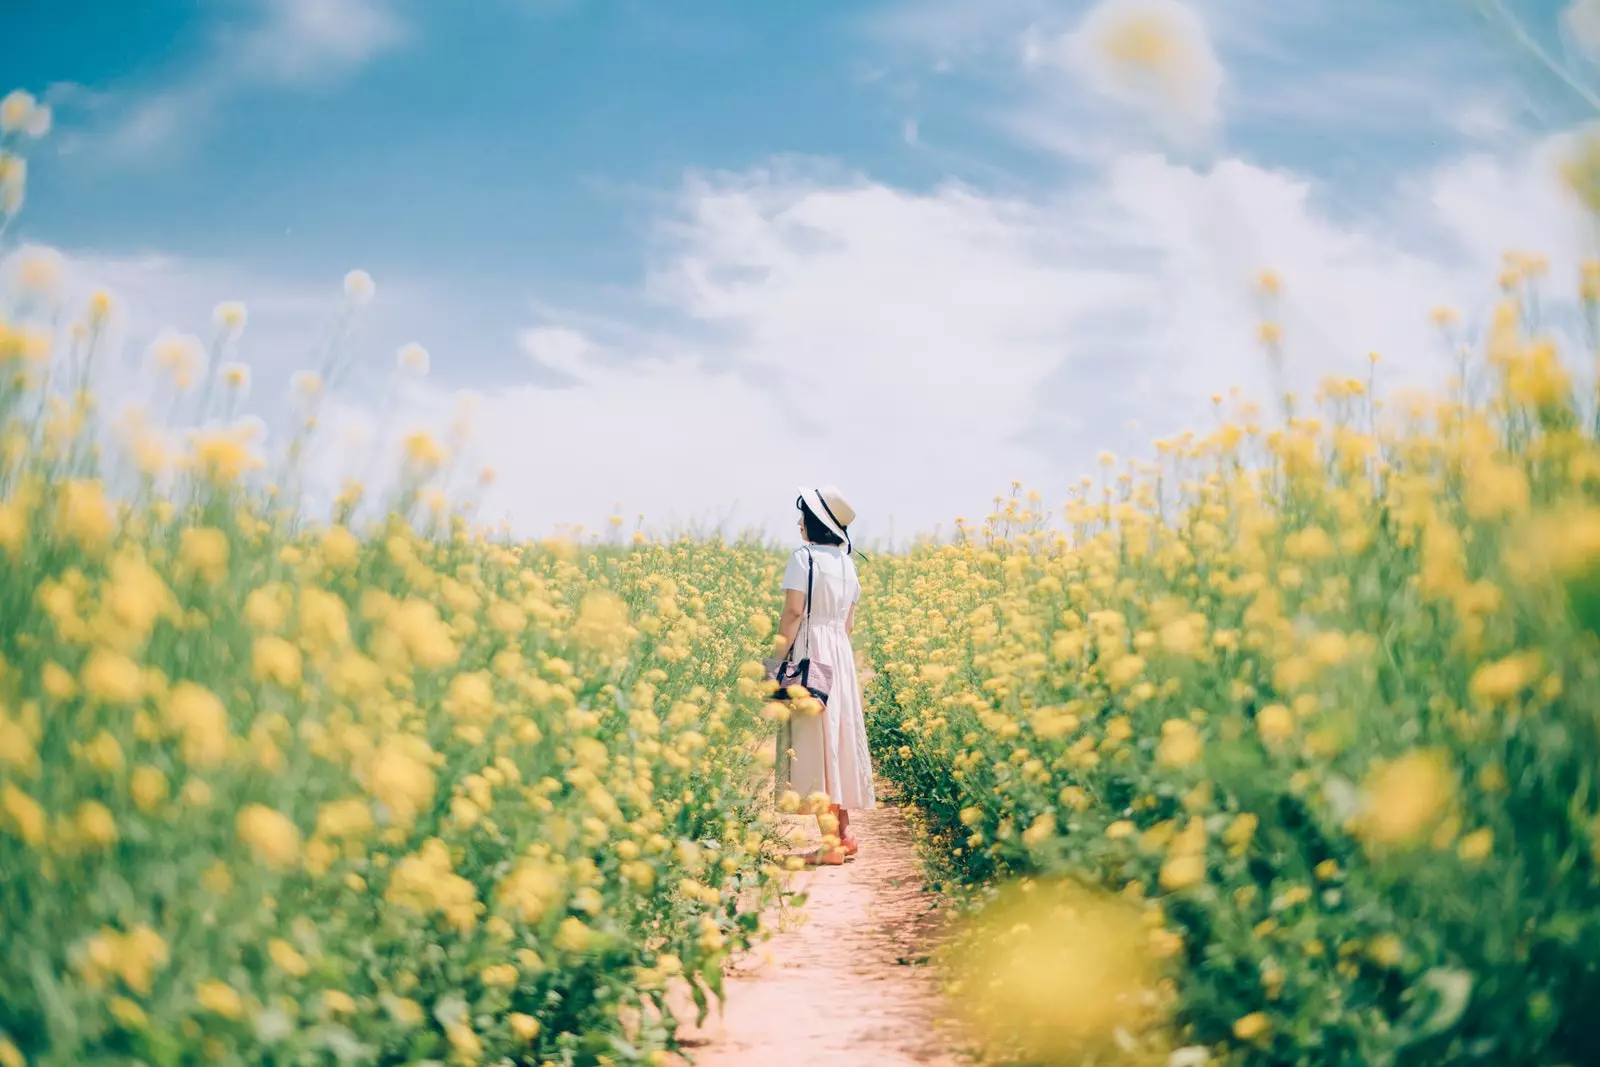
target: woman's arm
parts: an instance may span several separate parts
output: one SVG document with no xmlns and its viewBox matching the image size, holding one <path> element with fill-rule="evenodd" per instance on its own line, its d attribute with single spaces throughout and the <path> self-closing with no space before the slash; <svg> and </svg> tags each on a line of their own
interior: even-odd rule
<svg viewBox="0 0 1600 1067">
<path fill-rule="evenodd" d="M 856 604 L 852 603 L 848 612 L 845 627 L 847 636 L 853 636 L 853 631 L 855 619 Z"/>
<path fill-rule="evenodd" d="M 795 640 L 804 617 L 806 595 L 803 590 L 785 589 L 785 605 L 780 619 L 778 631 L 773 640 L 774 654 L 780 656 L 785 654 Z"/>
</svg>

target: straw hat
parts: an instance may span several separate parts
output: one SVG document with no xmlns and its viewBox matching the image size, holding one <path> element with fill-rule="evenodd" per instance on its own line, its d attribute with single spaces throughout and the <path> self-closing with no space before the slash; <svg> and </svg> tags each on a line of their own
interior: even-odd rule
<svg viewBox="0 0 1600 1067">
<path fill-rule="evenodd" d="M 837 535 L 848 545 L 850 541 L 848 527 L 856 519 L 856 513 L 835 486 L 826 486 L 819 488 L 799 488 L 800 498 L 811 512 L 829 529 Z"/>
</svg>

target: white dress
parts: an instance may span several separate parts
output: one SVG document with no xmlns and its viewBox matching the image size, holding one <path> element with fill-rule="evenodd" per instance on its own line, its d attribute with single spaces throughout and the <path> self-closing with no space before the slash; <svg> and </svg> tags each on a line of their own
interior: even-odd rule
<svg viewBox="0 0 1600 1067">
<path fill-rule="evenodd" d="M 796 661 L 807 656 L 832 668 L 833 677 L 828 701 L 821 715 L 794 714 L 778 733 L 776 773 L 777 793 L 792 790 L 802 797 L 824 792 L 833 803 L 849 811 L 875 808 L 875 797 L 862 698 L 853 651 L 845 623 L 852 607 L 859 599 L 861 589 L 854 563 L 842 546 L 808 545 L 796 550 L 788 562 L 782 588 L 804 592 L 807 587 L 808 554 L 814 566 L 810 618 L 801 624 L 794 653 Z"/>
</svg>

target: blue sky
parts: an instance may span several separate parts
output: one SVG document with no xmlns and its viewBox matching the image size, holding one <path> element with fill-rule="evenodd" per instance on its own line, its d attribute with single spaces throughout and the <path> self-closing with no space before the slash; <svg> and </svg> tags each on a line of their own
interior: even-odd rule
<svg viewBox="0 0 1600 1067">
<path fill-rule="evenodd" d="M 154 0 L 144 3 L 13 1 L 0 12 L 0 70 L 54 104 L 56 129 L 33 153 L 29 206 L 10 239 L 52 245 L 127 298 L 126 348 L 165 325 L 197 330 L 212 302 L 238 297 L 254 309 L 246 347 L 265 404 L 288 378 L 345 270 L 363 266 L 379 280 L 357 354 L 375 369 L 402 340 L 421 340 L 434 354 L 430 387 L 409 397 L 405 418 L 438 420 L 466 388 L 485 406 L 476 450 L 508 475 L 491 505 L 530 531 L 564 521 L 594 524 L 616 504 L 663 520 L 713 517 L 785 528 L 786 484 L 820 480 L 843 484 L 880 535 L 972 514 L 1017 476 L 1059 495 L 1099 447 L 1123 448 L 1181 424 L 1197 395 L 1256 378 L 1247 278 L 1258 268 L 1302 269 L 1307 373 L 1378 347 L 1419 348 L 1430 300 L 1481 296 L 1499 242 L 1549 239 L 1555 257 L 1582 255 L 1548 172 L 1553 140 L 1593 113 L 1467 0 L 1191 0 L 1196 46 L 1217 76 L 1189 88 L 1208 101 L 1183 133 L 1086 67 L 1075 47 L 1096 5 L 1074 0 L 658 4 L 635 0 Z M 1594 71 L 1564 0 L 1515 4 L 1535 40 L 1586 77 Z M 356 394 L 344 414 L 376 439 L 383 426 Z M 667 467 L 647 474 L 630 444 Z"/>
</svg>

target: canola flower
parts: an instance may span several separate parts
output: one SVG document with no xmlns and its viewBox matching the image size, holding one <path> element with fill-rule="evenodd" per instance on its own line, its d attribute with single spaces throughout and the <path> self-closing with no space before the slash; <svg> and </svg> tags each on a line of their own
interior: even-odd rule
<svg viewBox="0 0 1600 1067">
<path fill-rule="evenodd" d="M 446 542 L 427 542 L 394 521 L 370 539 L 337 526 L 292 537 L 211 481 L 198 481 L 199 510 L 123 516 L 94 494 L 57 508 L 48 489 L 33 497 L 20 546 L 7 551 L 7 591 L 23 624 L 5 640 L 0 709 L 0 884 L 27 907 L 6 909 L 7 1038 L 28 1062 L 83 1061 L 175 1040 L 207 1058 L 255 1059 L 337 1040 L 371 1063 L 437 1046 L 436 1059 L 462 1061 L 531 1053 L 593 1064 L 615 1036 L 647 1056 L 672 1044 L 672 1026 L 640 1031 L 640 1018 L 669 1018 L 662 965 L 707 991 L 718 987 L 721 963 L 758 929 L 738 893 L 772 886 L 778 873 L 766 824 L 749 801 L 753 742 L 765 732 L 749 670 L 748 617 L 775 587 L 776 560 L 764 549 L 679 542 L 584 557 L 480 541 L 462 527 Z M 36 975 L 43 964 L 78 1021 L 67 1035 L 52 1029 Z M 155 964 L 118 963 L 120 940 L 144 929 L 161 938 Z M 177 907 L 160 903 L 169 880 L 196 887 Z M 459 1002 L 463 1021 L 438 1023 Z"/>
<path fill-rule="evenodd" d="M 1492 390 L 1377 400 L 1373 378 L 1333 380 L 1276 428 L 1249 404 L 1216 398 L 1218 428 L 1157 442 L 1157 463 L 1137 466 L 1108 453 L 1053 528 L 1036 494 L 998 499 L 994 514 L 866 570 L 873 743 L 957 877 L 986 902 L 949 954 L 954 1003 L 992 1052 L 1042 1063 L 1580 1063 L 1596 1058 L 1586 1019 L 1600 939 L 1600 800 L 1595 781 L 1600 618 L 1600 415 L 1591 389 L 1537 327 L 1523 298 L 1549 271 L 1540 256 L 1511 256 L 1474 371 Z M 748 897 L 771 892 L 779 876 L 753 754 L 781 716 L 817 709 L 768 701 L 751 656 L 769 634 L 779 561 L 758 545 L 496 541 L 448 510 L 435 479 L 459 451 L 459 433 L 405 439 L 402 484 L 443 517 L 421 530 L 402 513 L 358 523 L 365 487 L 347 486 L 330 525 L 302 526 L 250 479 L 265 462 L 256 423 L 207 426 L 174 445 L 144 427 L 130 445 L 142 492 L 118 492 L 89 395 L 38 374 L 57 355 L 27 309 L 56 284 L 36 270 L 0 317 L 0 590 L 11 626 L 0 638 L 1 1062 L 657 1063 L 675 1041 L 669 984 L 686 980 L 701 1003 L 720 988 L 722 962 L 761 933 Z M 1207 50 L 1167 4 L 1104 4 L 1102 54 L 1128 91 L 1206 81 Z M 193 387 L 209 356 L 198 340 L 172 335 L 150 353 L 177 392 Z M 72 357 L 85 366 L 116 302 L 98 293 L 81 312 Z M 1264 272 L 1261 341 L 1274 363 L 1287 355 L 1272 307 L 1285 282 Z M 336 374 L 307 370 L 293 382 L 307 431 Z M 0 154 L 0 208 L 20 207 L 26 161 Z M 246 327 L 244 304 L 218 305 L 213 357 Z M 41 124 L 32 99 L 8 99 L 7 142 Z M 1577 289 L 1591 319 L 1600 300 L 1600 264 L 1586 264 Z M 1593 152 L 1581 145 L 1565 177 L 1586 198 Z M 819 798 L 786 794 L 780 813 L 819 812 Z M 370 277 L 346 277 L 352 308 L 373 295 Z M 424 373 L 427 353 L 407 346 L 397 369 Z M 242 394 L 249 375 L 218 363 L 224 386 Z M 1435 322 L 1453 340 L 1459 314 L 1441 310 Z"/>
<path fill-rule="evenodd" d="M 1583 1062 L 1596 1055 L 1586 1016 L 1598 990 L 1588 972 L 1600 944 L 1600 718 L 1600 405 L 1591 379 L 1543 333 L 1530 295 L 1549 272 L 1541 256 L 1512 255 L 1481 348 L 1466 355 L 1468 374 L 1444 395 L 1374 396 L 1374 378 L 1332 380 L 1275 426 L 1252 404 L 1217 397 L 1217 427 L 1157 442 L 1153 465 L 1105 458 L 1107 478 L 1086 483 L 1055 518 L 1019 490 L 949 543 L 925 542 L 868 570 L 864 622 L 874 673 L 869 728 L 881 767 L 918 806 L 951 877 L 982 897 L 990 886 L 1076 880 L 1089 898 L 1123 900 L 1144 925 L 1112 953 L 1103 930 L 1031 921 L 1019 940 L 994 929 L 956 951 L 954 973 L 983 972 L 990 984 L 956 990 L 986 1044 L 1043 1062 L 1337 1063 Z M 1108 954 L 1120 966 L 1144 960 L 1145 1014 L 1096 1015 L 1080 981 Z M 1600 296 L 1592 263 L 1577 278 L 1577 300 L 1593 316 Z M 1269 298 L 1286 283 L 1267 273 L 1257 286 Z"/>
<path fill-rule="evenodd" d="M 680 540 L 629 545 L 519 544 L 493 537 L 456 514 L 423 531 L 398 512 L 358 521 L 346 496 L 337 522 L 318 524 L 286 507 L 254 474 L 270 465 L 258 421 L 204 422 L 184 435 L 131 416 L 125 441 L 104 435 L 88 376 L 30 373 L 51 358 L 30 333 L 49 314 L 47 271 L 28 269 L 0 304 L 0 594 L 6 617 L 0 656 L 0 1064 L 220 1062 L 655 1063 L 677 1043 L 672 986 L 682 982 L 702 1007 L 720 990 L 723 962 L 761 935 L 757 908 L 780 888 L 775 833 L 752 798 L 764 723 L 752 616 L 775 613 L 780 560 L 760 545 Z M 243 303 L 218 305 L 213 346 L 177 333 L 156 340 L 148 362 L 174 399 L 206 378 L 241 400 L 250 370 L 216 359 L 248 322 Z M 441 492 L 434 479 L 458 443 L 417 436 L 400 458 L 415 492 Z M 85 306 L 75 359 L 99 359 L 97 325 L 116 313 L 110 296 Z M 14 94 L 0 105 L 7 136 L 39 127 L 37 102 Z M 355 271 L 344 282 L 351 305 L 372 297 L 372 279 Z M 296 382 L 307 408 L 328 388 L 313 373 Z M 405 372 L 425 371 L 427 355 L 414 345 L 398 358 Z"/>
</svg>

